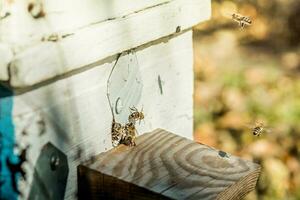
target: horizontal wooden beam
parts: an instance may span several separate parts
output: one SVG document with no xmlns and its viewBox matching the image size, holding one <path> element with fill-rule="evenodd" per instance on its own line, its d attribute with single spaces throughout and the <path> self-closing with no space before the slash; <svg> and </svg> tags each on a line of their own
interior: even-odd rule
<svg viewBox="0 0 300 200">
<path fill-rule="evenodd" d="M 10 44 L 14 44 L 21 48 L 31 44 L 34 40 L 41 39 L 41 36 L 47 35 L 55 33 L 74 31 L 78 29 L 86 27 L 93 24 L 121 18 L 134 13 L 141 12 L 152 7 L 158 6 L 162 4 L 167 3 L 174 0 L 142 0 L 144 1 L 136 0 L 86 0 L 85 1 L 79 0 L 45 0 L 41 1 L 29 0 L 20 0 L 16 1 L 4 1 L 0 8 L 0 12 L 7 12 L 10 14 L 5 18 L 0 20 L 1 37 L 1 41 Z M 28 9 L 30 4 L 33 9 L 34 13 L 38 14 L 39 11 L 43 11 L 44 15 L 37 18 L 32 16 Z"/>
<path fill-rule="evenodd" d="M 78 184 L 79 198 L 89 197 L 89 199 L 100 199 L 104 197 L 116 199 L 145 199 L 153 199 L 153 195 L 163 199 L 241 199 L 255 187 L 260 171 L 260 166 L 256 164 L 207 146 L 202 144 L 197 143 L 161 129 L 158 129 L 152 132 L 143 134 L 136 139 L 137 146 L 133 147 L 129 147 L 121 145 L 116 148 L 97 156 L 95 160 L 89 164 L 78 166 Z"/>
<path fill-rule="evenodd" d="M 108 20 L 95 22 L 74 30 L 66 30 L 58 33 L 54 32 L 49 32 L 57 34 L 57 40 L 48 41 L 47 39 L 41 40 L 45 35 L 38 34 L 39 30 L 51 29 L 47 23 L 32 24 L 36 31 L 29 37 L 17 42 L 14 47 L 14 57 L 9 65 L 10 83 L 11 87 L 25 87 L 34 85 L 38 83 L 89 65 L 124 51 L 141 46 L 166 36 L 186 30 L 210 17 L 210 0 L 174 0 L 169 2 L 165 2 L 159 6 L 150 7 L 144 10 L 121 17 Z M 18 27 L 13 31 L 18 33 Z"/>
<path fill-rule="evenodd" d="M 86 0 L 83 2 L 80 0 L 47 0 L 39 1 L 20 0 L 16 1 L 5 1 L 1 2 L 0 11 L 0 67 L 0 81 L 9 81 L 9 64 L 12 60 L 13 54 L 17 54 L 43 41 L 40 40 L 52 34 L 63 34 L 74 33 L 78 30 L 92 25 L 93 24 L 110 21 L 119 18 L 124 18 L 129 15 L 140 12 L 147 9 L 165 4 L 173 0 L 121 0 Z M 30 4 L 36 14 L 41 11 L 45 14 L 37 18 L 32 16 L 28 9 Z M 6 17 L 1 17 L 6 14 Z"/>
</svg>

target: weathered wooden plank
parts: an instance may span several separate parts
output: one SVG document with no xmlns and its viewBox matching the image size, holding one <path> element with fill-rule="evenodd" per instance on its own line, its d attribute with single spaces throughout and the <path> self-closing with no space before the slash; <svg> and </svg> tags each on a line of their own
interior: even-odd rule
<svg viewBox="0 0 300 200">
<path fill-rule="evenodd" d="M 69 166 L 69 174 L 65 198 L 73 200 L 76 189 L 76 168 L 79 163 L 91 156 L 107 150 L 112 147 L 110 132 L 112 118 L 106 95 L 106 82 L 112 67 L 115 62 L 116 57 L 90 69 L 56 81 L 14 96 L 13 114 L 16 138 L 23 146 L 30 145 L 28 152 L 28 161 L 34 165 L 41 149 L 44 144 L 50 141 L 68 156 Z M 184 137 L 192 138 L 192 104 L 193 84 L 192 32 L 189 31 L 175 37 L 154 44 L 146 48 L 138 48 L 135 52 L 139 65 L 143 87 L 140 100 L 136 106 L 143 109 L 145 114 L 145 121 L 137 128 L 140 134 L 144 133 L 159 127 L 173 131 Z M 32 167 L 27 167 L 27 182 L 20 181 L 20 189 L 26 198 L 32 182 Z M 161 77 L 163 93 L 159 92 L 158 75 Z M 81 149 L 81 157 L 75 157 L 79 149 Z"/>
<path fill-rule="evenodd" d="M 165 197 L 141 187 L 134 185 L 130 185 L 126 182 L 111 176 L 104 176 L 96 171 L 92 170 L 89 170 L 82 166 L 78 166 L 78 175 L 79 179 L 84 181 L 79 182 L 79 188 L 81 188 L 81 192 L 78 195 L 78 199 L 115 199 L 116 195 L 120 199 L 130 199 L 147 200 L 158 199 L 163 200 L 163 199 L 167 200 L 170 198 Z M 95 180 L 90 185 L 89 179 Z M 108 188 L 104 192 L 103 188 Z M 94 193 L 97 193 L 96 198 Z"/>
<path fill-rule="evenodd" d="M 202 144 L 199 144 L 161 129 L 156 130 L 138 137 L 136 142 L 137 146 L 133 147 L 121 146 L 101 154 L 97 156 L 94 162 L 89 164 L 83 165 L 78 167 L 79 173 L 79 194 L 83 197 L 87 195 L 92 199 L 98 199 L 109 190 L 115 199 L 122 199 L 122 193 L 113 193 L 119 188 L 119 184 L 124 188 L 131 188 L 131 190 L 126 190 L 126 195 L 130 192 L 134 193 L 135 189 L 140 187 L 160 195 L 161 198 L 180 199 L 241 199 L 255 187 L 260 170 L 260 166 L 256 164 L 217 150 Z M 108 188 L 112 185 L 105 183 L 106 176 L 113 180 L 113 188 Z M 146 192 L 145 199 L 151 199 Z M 82 186 L 89 185 L 90 190 Z M 103 182 L 98 182 L 100 178 Z M 91 173 L 96 176 L 90 176 Z"/>
<path fill-rule="evenodd" d="M 42 42 L 39 38 L 33 37 L 36 41 L 30 41 L 29 46 L 24 44 L 20 50 L 15 50 L 16 54 L 9 66 L 10 70 L 10 84 L 14 87 L 24 87 L 33 85 L 37 83 L 74 70 L 81 68 L 118 53 L 150 42 L 171 34 L 190 28 L 201 21 L 208 19 L 210 15 L 210 0 L 174 0 L 174 1 L 154 7 L 120 18 L 90 25 L 72 32 L 67 33 L 74 34 L 55 42 Z M 34 54 L 36 59 L 31 59 Z"/>
</svg>

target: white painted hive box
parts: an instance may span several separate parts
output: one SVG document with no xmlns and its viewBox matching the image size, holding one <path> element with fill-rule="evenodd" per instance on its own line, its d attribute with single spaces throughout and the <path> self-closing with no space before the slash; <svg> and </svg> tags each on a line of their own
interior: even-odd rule
<svg viewBox="0 0 300 200">
<path fill-rule="evenodd" d="M 113 109 L 118 119 L 124 121 L 131 105 L 144 110 L 146 121 L 137 127 L 139 134 L 157 128 L 162 128 L 188 138 L 192 138 L 193 124 L 193 65 L 192 26 L 210 18 L 210 0 L 101 0 L 88 0 L 84 1 L 74 0 L 15 1 L 3 0 L 0 5 L 0 79 L 1 83 L 0 116 L 6 115 L 0 121 L 0 125 L 2 137 L 7 137 L 3 144 L 19 143 L 21 149 L 30 144 L 27 155 L 29 161 L 24 164 L 27 180 L 19 179 L 18 184 L 25 200 L 29 197 L 43 199 L 38 196 L 32 196 L 37 189 L 33 189 L 34 173 L 42 148 L 49 142 L 65 154 L 68 162 L 68 173 L 65 191 L 59 198 L 74 199 L 76 195 L 76 166 L 81 162 L 112 147 L 110 133 L 112 116 L 107 96 L 107 81 L 113 66 L 115 66 L 109 87 Z M 4 167 L 6 158 L 12 154 L 13 147 L 3 145 L 6 150 L 1 156 L 1 162 Z M 6 173 L 2 171 L 2 179 L 9 179 Z M 9 188 L 8 182 L 1 186 L 3 190 Z M 50 191 L 48 195 L 56 190 L 51 187 L 45 187 Z M 41 176 L 50 176 L 45 171 Z"/>
</svg>

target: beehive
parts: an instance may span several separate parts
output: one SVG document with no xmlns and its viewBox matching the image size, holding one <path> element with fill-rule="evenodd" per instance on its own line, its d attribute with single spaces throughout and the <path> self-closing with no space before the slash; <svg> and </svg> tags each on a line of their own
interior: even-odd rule
<svg viewBox="0 0 300 200">
<path fill-rule="evenodd" d="M 26 181 L 19 178 L 18 184 L 24 198 L 30 197 L 42 199 L 42 193 L 42 188 L 36 188 L 35 183 L 43 185 L 49 198 L 74 199 L 76 194 L 76 168 L 78 164 L 94 155 L 112 148 L 110 132 L 112 115 L 107 97 L 107 81 L 113 66 L 116 66 L 115 76 L 109 84 L 110 93 L 123 101 L 116 116 L 124 121 L 129 106 L 133 105 L 139 109 L 143 108 L 145 115 L 145 122 L 138 127 L 138 132 L 141 133 L 158 128 L 163 128 L 188 138 L 192 138 L 193 122 L 193 64 L 192 27 L 210 17 L 210 0 L 119 0 L 88 0 L 84 1 L 76 0 L 13 1 L 3 0 L 0 5 L 0 72 L 1 88 L 0 111 L 1 117 L 0 124 L 5 153 L 1 154 L 2 176 L 4 183 L 1 187 L 1 194 L 7 197 L 16 198 L 10 183 L 5 159 L 13 155 L 13 148 L 10 144 L 17 142 L 20 150 L 30 144 L 27 154 L 28 161 L 23 166 L 26 172 Z M 46 178 L 62 168 L 67 175 L 67 180 L 61 195 L 54 195 L 59 189 L 54 180 Z M 68 162 L 60 167 L 63 161 L 51 156 L 55 150 L 57 156 L 65 155 Z M 40 170 L 39 160 L 44 161 L 49 157 L 49 163 L 44 163 L 47 168 Z M 113 107 L 117 104 L 114 100 Z"/>
</svg>

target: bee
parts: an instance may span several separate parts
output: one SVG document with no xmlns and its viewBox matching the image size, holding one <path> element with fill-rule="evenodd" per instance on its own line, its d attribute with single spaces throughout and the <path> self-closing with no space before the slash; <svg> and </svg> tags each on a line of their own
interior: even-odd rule
<svg viewBox="0 0 300 200">
<path fill-rule="evenodd" d="M 125 125 L 125 132 L 126 134 L 124 138 L 123 137 L 120 143 L 124 144 L 128 146 L 136 146 L 135 140 L 137 133 L 137 131 L 134 124 L 131 122 L 130 122 Z"/>
<path fill-rule="evenodd" d="M 113 120 L 111 132 L 112 136 L 112 144 L 114 147 L 118 146 L 121 140 L 125 137 L 125 133 L 124 128 L 121 124 L 116 122 Z"/>
<path fill-rule="evenodd" d="M 252 134 L 256 136 L 260 136 L 263 132 L 267 132 L 268 133 L 272 131 L 261 122 L 255 122 L 255 124 L 253 125 L 248 125 L 246 126 L 252 130 Z"/>
<path fill-rule="evenodd" d="M 231 18 L 235 21 L 239 23 L 240 28 L 242 28 L 243 29 L 247 24 L 249 27 L 252 23 L 252 19 L 251 21 L 250 17 L 245 16 L 235 13 L 234 12 L 231 16 Z"/>
<path fill-rule="evenodd" d="M 111 131 L 112 139 L 112 145 L 115 147 L 119 145 L 119 144 L 123 144 L 129 146 L 136 146 L 135 140 L 138 133 L 135 126 L 136 121 L 140 121 L 144 119 L 144 117 L 143 108 L 140 112 L 137 108 L 133 107 L 131 108 L 130 109 L 130 113 L 128 117 L 128 122 L 124 125 L 121 124 L 116 122 L 115 119 L 113 119 Z"/>
<path fill-rule="evenodd" d="M 145 119 L 144 118 L 143 107 L 139 113 L 138 109 L 133 106 L 134 107 L 129 108 L 131 113 L 128 118 L 129 123 L 131 123 L 135 124 L 136 121 L 139 121 L 140 124 L 141 120 Z"/>
</svg>

